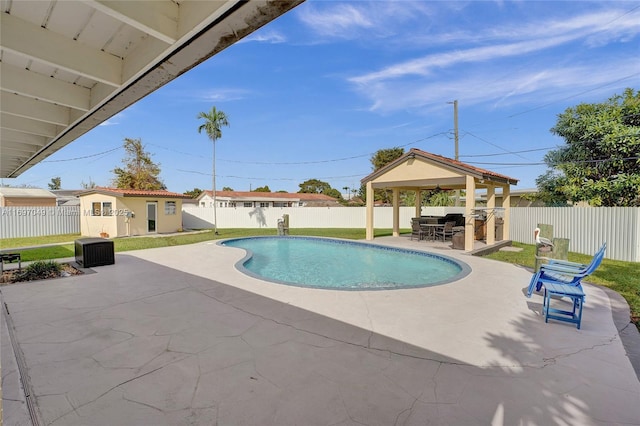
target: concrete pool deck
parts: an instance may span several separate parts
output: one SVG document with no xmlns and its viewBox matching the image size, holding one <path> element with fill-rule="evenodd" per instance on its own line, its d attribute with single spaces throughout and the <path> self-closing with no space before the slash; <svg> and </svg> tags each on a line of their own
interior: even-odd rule
<svg viewBox="0 0 640 426">
<path fill-rule="evenodd" d="M 640 346 L 637 330 L 632 326 L 625 327 L 624 303 L 604 289 L 588 285 L 581 331 L 569 324 L 552 321 L 546 324 L 540 314 L 542 299 L 538 294 L 527 300 L 523 293 L 532 273 L 512 265 L 432 247 L 405 237 L 376 238 L 375 243 L 431 251 L 463 260 L 473 271 L 458 282 L 417 289 L 357 292 L 299 288 L 260 281 L 238 272 L 233 265 L 245 255 L 243 250 L 218 246 L 213 242 L 116 254 L 116 264 L 95 268 L 95 273 L 55 280 L 0 287 L 3 303 L 1 348 L 4 419 L 6 425 L 30 424 L 19 380 L 18 364 L 28 380 L 27 397 L 42 424 L 59 425 L 295 425 L 343 425 L 438 424 L 469 425 L 640 424 L 640 382 L 634 368 Z"/>
</svg>

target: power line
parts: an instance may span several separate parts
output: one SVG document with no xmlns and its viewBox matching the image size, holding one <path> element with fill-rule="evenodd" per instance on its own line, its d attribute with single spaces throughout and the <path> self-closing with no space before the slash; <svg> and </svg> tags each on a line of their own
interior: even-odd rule
<svg viewBox="0 0 640 426">
<path fill-rule="evenodd" d="M 518 113 L 507 116 L 507 118 L 511 118 L 541 109 L 559 102 L 568 100 L 576 97 L 605 87 L 628 79 L 636 76 L 640 75 L 640 72 L 638 72 L 618 79 L 601 85 L 564 98 L 559 99 Z"/>
<path fill-rule="evenodd" d="M 522 153 L 541 151 L 545 151 L 547 150 L 561 148 L 557 146 L 553 146 L 555 147 L 549 147 L 533 149 L 528 150 L 514 151 L 502 153 L 481 154 L 471 155 L 461 155 L 460 157 L 468 158 L 475 157 L 487 157 L 507 155 Z"/>
<path fill-rule="evenodd" d="M 113 149 L 98 153 L 84 156 L 66 159 L 52 160 L 44 160 L 41 162 L 46 163 L 50 163 L 63 162 L 80 160 L 98 156 L 110 153 L 117 150 L 122 149 L 121 145 L 120 147 L 114 148 Z"/>
<path fill-rule="evenodd" d="M 506 153 L 515 155 L 525 160 L 527 160 L 528 159 L 514 152 L 508 150 L 498 145 L 480 137 L 470 132 L 466 131 L 465 133 L 482 141 L 488 144 L 498 148 L 506 152 Z"/>
<path fill-rule="evenodd" d="M 640 156 L 632 156 L 634 157 L 616 158 L 597 159 L 589 160 L 581 160 L 562 162 L 555 163 L 554 166 L 573 164 L 601 163 L 616 161 L 623 161 L 636 160 L 640 159 Z M 484 165 L 512 166 L 526 166 L 545 165 L 545 162 L 516 163 L 487 162 L 467 162 L 467 164 Z"/>
<path fill-rule="evenodd" d="M 218 177 L 251 180 L 267 180 L 290 181 L 300 181 L 302 178 L 267 178 L 263 176 L 261 177 L 252 177 L 229 175 L 217 175 Z M 324 176 L 316 177 L 316 179 L 334 179 L 355 178 L 365 176 L 371 172 L 369 172 L 360 174 L 340 176 Z M 179 172 L 188 173 L 209 176 L 211 176 L 211 173 L 207 173 L 188 170 L 180 169 L 174 169 Z"/>
</svg>

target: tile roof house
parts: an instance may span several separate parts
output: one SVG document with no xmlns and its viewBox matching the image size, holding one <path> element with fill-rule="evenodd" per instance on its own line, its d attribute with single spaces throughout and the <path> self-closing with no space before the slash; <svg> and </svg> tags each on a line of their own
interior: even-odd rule
<svg viewBox="0 0 640 426">
<path fill-rule="evenodd" d="M 323 194 L 301 193 L 262 192 L 220 191 L 216 191 L 216 197 L 217 207 L 222 208 L 228 207 L 237 208 L 253 208 L 260 207 L 264 208 L 275 207 L 332 207 L 341 205 L 337 199 Z M 199 207 L 211 207 L 213 203 L 212 191 L 204 191 L 197 199 Z"/>
<path fill-rule="evenodd" d="M 79 193 L 81 213 L 81 235 L 86 236 L 97 236 L 116 237 L 177 232 L 182 230 L 182 201 L 185 195 L 164 190 L 142 190 L 96 187 Z"/>
</svg>

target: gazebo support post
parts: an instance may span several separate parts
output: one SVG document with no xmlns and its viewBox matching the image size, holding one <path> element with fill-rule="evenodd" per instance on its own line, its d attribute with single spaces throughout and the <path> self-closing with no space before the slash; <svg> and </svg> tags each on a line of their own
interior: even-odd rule
<svg viewBox="0 0 640 426">
<path fill-rule="evenodd" d="M 399 229 L 400 205 L 400 199 L 399 194 L 400 192 L 398 188 L 392 188 L 393 222 L 393 228 L 392 235 L 395 237 L 399 237 L 400 234 Z"/>
<path fill-rule="evenodd" d="M 419 189 L 415 191 L 415 213 L 414 217 L 419 217 L 421 216 L 422 198 L 422 191 Z"/>
<path fill-rule="evenodd" d="M 366 183 L 366 240 L 371 241 L 374 237 L 374 194 L 372 182 L 370 181 Z"/>
<path fill-rule="evenodd" d="M 509 233 L 510 225 L 510 185 L 504 185 L 503 190 L 502 207 L 504 208 L 503 227 L 503 240 L 510 240 L 510 231 Z"/>
<path fill-rule="evenodd" d="M 475 218 L 474 214 L 475 204 L 475 192 L 476 186 L 474 177 L 466 174 L 466 183 L 465 222 L 465 251 L 472 251 L 474 246 L 475 226 Z"/>
<path fill-rule="evenodd" d="M 495 245 L 495 187 L 490 184 L 487 188 L 487 203 L 486 236 L 486 242 L 487 246 Z"/>
</svg>

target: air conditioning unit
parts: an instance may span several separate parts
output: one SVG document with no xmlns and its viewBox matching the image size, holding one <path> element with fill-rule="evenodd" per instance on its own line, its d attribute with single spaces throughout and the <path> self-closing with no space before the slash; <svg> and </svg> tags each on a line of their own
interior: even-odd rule
<svg viewBox="0 0 640 426">
<path fill-rule="evenodd" d="M 81 239 L 75 240 L 75 255 L 76 263 L 82 267 L 87 268 L 99 266 L 110 265 L 115 263 L 114 244 L 112 240 L 100 238 L 85 238 Z"/>
</svg>

